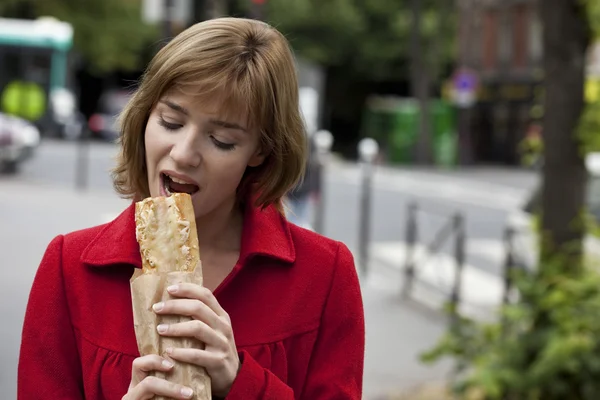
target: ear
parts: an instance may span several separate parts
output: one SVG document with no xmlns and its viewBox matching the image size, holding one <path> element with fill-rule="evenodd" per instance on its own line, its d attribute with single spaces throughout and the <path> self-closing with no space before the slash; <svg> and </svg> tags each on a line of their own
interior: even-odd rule
<svg viewBox="0 0 600 400">
<path fill-rule="evenodd" d="M 251 157 L 248 162 L 248 166 L 251 167 L 257 167 L 261 165 L 265 161 L 267 154 L 263 151 L 261 147 L 259 147 L 256 151 Z"/>
</svg>

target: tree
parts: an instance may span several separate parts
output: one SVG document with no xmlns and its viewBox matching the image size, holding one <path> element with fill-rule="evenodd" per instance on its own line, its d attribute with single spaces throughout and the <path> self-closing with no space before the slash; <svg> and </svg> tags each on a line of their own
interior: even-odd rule
<svg viewBox="0 0 600 400">
<path fill-rule="evenodd" d="M 595 0 L 555 0 L 550 4 L 540 5 L 543 27 L 545 86 L 544 130 L 541 252 L 537 268 L 532 271 L 514 270 L 513 283 L 519 294 L 518 301 L 502 306 L 500 323 L 485 324 L 461 318 L 433 350 L 424 355 L 425 361 L 432 361 L 449 354 L 458 361 L 464 373 L 456 386 L 457 391 L 477 399 L 513 399 L 580 400 L 595 399 L 600 391 L 600 325 L 597 316 L 600 311 L 600 274 L 597 266 L 582 262 L 582 238 L 585 232 L 583 220 L 586 174 L 584 155 L 589 145 L 580 141 L 600 133 L 600 125 L 592 121 L 589 111 L 583 116 L 586 54 L 591 37 L 600 37 L 600 4 Z"/>
<path fill-rule="evenodd" d="M 542 23 L 544 27 L 543 42 L 545 81 L 545 111 L 543 123 L 544 141 L 544 154 L 542 204 L 542 263 L 560 254 L 568 255 L 568 267 L 574 267 L 580 264 L 584 224 L 578 221 L 583 211 L 585 195 L 586 169 L 579 142 L 574 136 L 584 107 L 584 91 L 586 56 L 591 34 L 589 21 L 587 17 L 585 3 L 578 0 L 555 0 L 551 6 L 540 6 Z"/>
<path fill-rule="evenodd" d="M 0 11 L 4 16 L 16 18 L 31 18 L 48 15 L 72 24 L 74 28 L 74 47 L 88 63 L 92 71 L 102 73 L 118 70 L 129 71 L 139 69 L 143 63 L 143 53 L 152 41 L 158 38 L 156 28 L 146 24 L 141 20 L 141 0 L 134 0 L 5 0 L 0 6 Z"/>
<path fill-rule="evenodd" d="M 444 59 L 440 57 L 443 50 L 444 41 L 438 39 L 424 43 L 423 26 L 424 21 L 423 14 L 423 2 L 419 0 L 410 0 L 412 18 L 411 25 L 410 55 L 411 67 L 411 92 L 418 101 L 420 112 L 417 160 L 424 164 L 431 164 L 433 160 L 431 141 L 431 133 L 429 104 L 432 81 L 436 81 L 440 76 L 441 65 Z M 450 18 L 443 17 L 451 15 L 454 5 L 451 1 L 443 1 L 437 5 L 436 12 L 428 17 L 437 19 L 437 33 L 445 37 L 453 37 L 449 34 L 453 28 Z"/>
<path fill-rule="evenodd" d="M 380 81 L 398 77 L 407 78 L 409 70 L 406 65 L 409 58 L 409 42 L 412 18 L 409 0 L 374 0 L 359 2 L 348 0 L 333 0 L 325 2 L 317 0 L 296 1 L 292 0 L 267 0 L 265 5 L 269 22 L 285 33 L 295 50 L 305 58 L 326 66 L 341 66 L 351 69 L 357 74 L 363 75 L 375 81 Z M 422 49 L 427 63 L 446 63 L 452 55 L 452 47 L 455 36 L 451 34 L 453 9 L 445 6 L 448 2 L 440 0 L 422 0 L 422 14 L 421 33 L 424 39 Z M 440 42 L 443 49 L 434 56 L 427 45 Z M 249 0 L 239 0 L 245 5 Z"/>
<path fill-rule="evenodd" d="M 373 86 L 383 82 L 399 82 L 408 83 L 411 79 L 411 67 L 410 39 L 413 19 L 410 10 L 410 0 L 372 0 L 368 1 L 340 0 L 321 1 L 317 0 L 267 0 L 265 4 L 267 20 L 285 34 L 297 54 L 304 58 L 322 65 L 328 70 L 328 105 L 336 116 L 356 125 L 362 113 L 366 97 L 373 90 Z M 418 55 L 422 57 L 418 74 L 421 102 L 426 108 L 427 97 L 438 82 L 446 66 L 453 58 L 455 11 L 450 0 L 419 0 L 420 14 L 418 29 L 421 44 Z M 249 6 L 250 0 L 239 0 L 238 4 Z M 426 148 L 429 141 L 425 140 Z"/>
</svg>

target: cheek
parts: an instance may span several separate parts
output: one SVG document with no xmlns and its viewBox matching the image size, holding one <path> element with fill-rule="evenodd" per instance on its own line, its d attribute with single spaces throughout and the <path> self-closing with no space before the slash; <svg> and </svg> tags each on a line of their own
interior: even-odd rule
<svg viewBox="0 0 600 400">
<path fill-rule="evenodd" d="M 209 185 L 213 187 L 213 190 L 235 192 L 247 168 L 249 158 L 245 154 L 234 152 L 222 154 L 217 153 L 205 154 L 203 159 L 204 170 L 209 181 Z"/>
<path fill-rule="evenodd" d="M 145 150 L 145 154 L 147 165 L 149 169 L 156 167 L 156 163 L 168 152 L 169 145 L 165 138 L 165 136 L 161 134 L 160 128 L 151 120 L 149 121 L 144 134 Z"/>
<path fill-rule="evenodd" d="M 227 159 L 228 157 L 221 158 L 221 160 L 217 160 L 213 163 L 211 165 L 213 173 L 212 175 L 219 179 L 227 183 L 228 185 L 232 183 L 240 180 L 246 168 L 246 164 L 241 157 L 237 157 L 229 156 L 230 159 Z M 209 163 L 206 163 L 208 167 Z"/>
<path fill-rule="evenodd" d="M 161 141 L 160 136 L 150 120 L 144 132 L 144 147 L 146 170 L 147 177 L 150 190 L 152 196 L 159 196 L 159 190 L 157 184 L 159 180 L 157 173 L 158 164 L 162 157 L 163 150 L 165 146 Z"/>
</svg>

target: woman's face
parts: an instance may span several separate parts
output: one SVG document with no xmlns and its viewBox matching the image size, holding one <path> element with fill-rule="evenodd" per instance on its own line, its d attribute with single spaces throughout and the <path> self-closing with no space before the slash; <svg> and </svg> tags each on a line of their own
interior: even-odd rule
<svg viewBox="0 0 600 400">
<path fill-rule="evenodd" d="M 232 112 L 224 113 L 214 107 L 201 105 L 194 98 L 178 93 L 164 95 L 152 111 L 146 126 L 145 137 L 146 163 L 150 193 L 152 197 L 168 195 L 175 192 L 186 192 L 191 194 L 195 213 L 197 218 L 205 216 L 225 207 L 232 207 L 236 200 L 236 192 L 247 166 L 259 166 L 265 159 L 261 151 L 259 133 L 246 127 L 247 115 Z M 227 120 L 219 115 L 228 114 Z"/>
</svg>

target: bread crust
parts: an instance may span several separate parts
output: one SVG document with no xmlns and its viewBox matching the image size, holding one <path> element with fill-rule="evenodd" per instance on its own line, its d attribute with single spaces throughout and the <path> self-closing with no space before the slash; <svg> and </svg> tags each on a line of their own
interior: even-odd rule
<svg viewBox="0 0 600 400">
<path fill-rule="evenodd" d="M 140 247 L 143 273 L 166 273 L 175 271 L 188 272 L 193 272 L 200 263 L 199 246 L 194 212 L 190 194 L 177 193 L 167 197 L 159 197 L 147 198 L 135 204 L 136 237 Z"/>
</svg>

